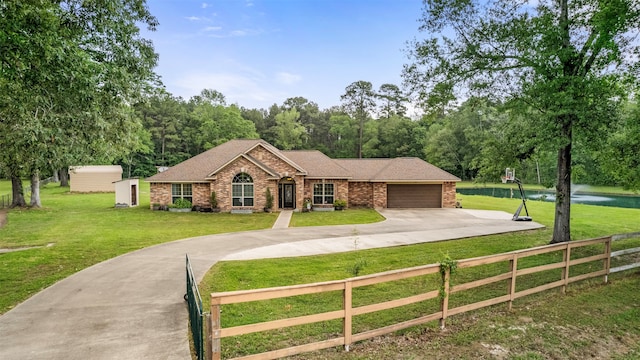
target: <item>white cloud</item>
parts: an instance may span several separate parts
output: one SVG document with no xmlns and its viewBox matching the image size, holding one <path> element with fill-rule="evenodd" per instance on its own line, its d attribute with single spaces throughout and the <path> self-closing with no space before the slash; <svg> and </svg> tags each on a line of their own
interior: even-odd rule
<svg viewBox="0 0 640 360">
<path fill-rule="evenodd" d="M 253 1 L 249 0 L 247 1 L 246 1 L 245 5 L 246 7 L 250 7 L 254 6 L 254 5 Z"/>
<path fill-rule="evenodd" d="M 209 26 L 205 28 L 202 30 L 205 32 L 217 31 L 222 29 L 222 27 L 218 26 Z"/>
<path fill-rule="evenodd" d="M 302 78 L 300 75 L 288 73 L 286 72 L 280 72 L 276 74 L 276 77 L 277 81 L 283 84 L 287 85 L 291 85 L 296 83 L 302 80 Z"/>
<path fill-rule="evenodd" d="M 228 103 L 237 103 L 243 106 L 254 107 L 267 107 L 273 103 L 279 102 L 286 98 L 286 94 L 279 91 L 275 91 L 267 84 L 263 84 L 263 78 L 250 74 L 222 73 L 192 73 L 181 76 L 174 85 L 184 90 L 177 92 L 187 99 L 192 96 L 200 93 L 203 88 L 214 89 L 221 92 L 226 98 Z"/>
<path fill-rule="evenodd" d="M 190 17 L 186 17 L 184 18 L 190 21 L 199 21 L 204 19 L 196 16 L 188 16 Z"/>
<path fill-rule="evenodd" d="M 237 30 L 233 30 L 227 33 L 221 34 L 208 34 L 209 37 L 220 38 L 242 37 L 249 36 L 255 36 L 259 35 L 264 32 L 262 30 L 248 29 L 241 29 Z"/>
<path fill-rule="evenodd" d="M 201 8 L 204 9 L 208 8 L 210 5 L 207 3 L 202 3 Z"/>
</svg>

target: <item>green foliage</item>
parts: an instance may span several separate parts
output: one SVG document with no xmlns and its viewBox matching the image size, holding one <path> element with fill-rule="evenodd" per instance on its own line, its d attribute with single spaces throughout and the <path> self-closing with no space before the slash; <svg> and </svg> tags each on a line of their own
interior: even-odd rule
<svg viewBox="0 0 640 360">
<path fill-rule="evenodd" d="M 273 207 L 274 198 L 269 188 L 266 189 L 265 197 L 266 199 L 265 208 L 270 209 Z"/>
<path fill-rule="evenodd" d="M 345 111 L 353 117 L 357 123 L 357 131 L 358 133 L 356 145 L 357 145 L 355 157 L 358 158 L 362 158 L 362 152 L 364 141 L 364 130 L 365 124 L 370 118 L 370 114 L 375 108 L 375 94 L 372 88 L 372 84 L 367 81 L 357 81 L 345 87 L 345 94 L 341 95 L 341 98 Z"/>
<path fill-rule="evenodd" d="M 215 191 L 212 191 L 210 195 L 210 200 L 211 208 L 216 209 L 214 208 L 218 208 L 218 204 L 217 197 Z"/>
<path fill-rule="evenodd" d="M 439 271 L 441 276 L 443 280 L 448 271 L 450 277 L 449 280 L 449 289 L 453 288 L 453 276 L 457 271 L 458 266 L 458 262 L 454 260 L 450 257 L 448 253 L 439 261 Z M 439 292 L 440 299 L 444 299 L 446 290 L 443 283 L 440 287 Z"/>
<path fill-rule="evenodd" d="M 150 42 L 140 36 L 139 25 L 146 26 L 153 31 L 158 22 L 149 12 L 144 1 L 120 0 L 111 2 L 109 8 L 98 2 L 65 3 L 40 1 L 36 2 L 3 2 L 0 14 L 0 31 L 3 35 L 2 50 L 3 58 L 0 76 L 0 146 L 3 150 L 0 155 L 0 164 L 10 175 L 23 176 L 43 170 L 48 172 L 50 168 L 61 168 L 72 163 L 110 162 L 119 159 L 137 146 L 135 139 L 137 121 L 131 114 L 128 104 L 135 102 L 154 77 L 153 71 L 157 57 Z"/>
<path fill-rule="evenodd" d="M 434 0 L 425 2 L 421 30 L 427 33 L 427 38 L 413 43 L 413 64 L 405 67 L 404 80 L 428 103 L 433 89 L 451 89 L 450 93 L 469 91 L 473 94 L 484 94 L 508 101 L 512 110 L 521 115 L 529 131 L 520 138 L 529 146 L 523 158 L 529 158 L 536 148 L 558 152 L 556 218 L 553 242 L 570 241 L 570 201 L 572 162 L 572 147 L 577 138 L 595 147 L 602 130 L 615 121 L 616 110 L 626 93 L 625 85 L 628 79 L 638 78 L 637 58 L 622 55 L 640 52 L 640 45 L 632 37 L 640 28 L 640 14 L 636 0 L 619 0 L 612 4 L 595 0 L 542 2 L 533 8 L 528 2 L 508 1 L 495 2 Z"/>
<path fill-rule="evenodd" d="M 357 259 L 356 259 L 352 265 L 348 268 L 348 273 L 355 277 L 359 276 L 367 265 L 367 259 L 362 257 Z"/>
<path fill-rule="evenodd" d="M 169 206 L 175 208 L 187 209 L 192 207 L 192 202 L 186 199 L 180 198 L 181 199 L 177 199 Z"/>
<path fill-rule="evenodd" d="M 346 200 L 342 199 L 336 199 L 333 204 L 335 207 L 339 207 L 343 208 L 346 207 L 347 203 Z"/>
<path fill-rule="evenodd" d="M 299 122 L 300 114 L 294 107 L 275 116 L 276 125 L 272 129 L 276 137 L 274 145 L 280 149 L 287 150 L 300 149 L 306 141 L 307 132 L 304 126 Z"/>
<path fill-rule="evenodd" d="M 196 137 L 197 144 L 206 150 L 226 142 L 233 139 L 244 138 L 257 138 L 258 134 L 256 133 L 254 124 L 242 117 L 240 109 L 234 105 L 227 107 L 220 105 L 214 105 L 208 102 L 196 105 L 192 115 L 199 125 L 199 133 Z"/>
</svg>

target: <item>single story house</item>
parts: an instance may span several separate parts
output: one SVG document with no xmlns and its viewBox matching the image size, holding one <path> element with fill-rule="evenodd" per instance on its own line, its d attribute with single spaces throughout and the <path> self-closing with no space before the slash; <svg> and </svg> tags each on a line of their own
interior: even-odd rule
<svg viewBox="0 0 640 360">
<path fill-rule="evenodd" d="M 456 183 L 461 179 L 418 158 L 368 159 L 333 159 L 316 150 L 285 151 L 280 150 L 263 140 L 251 140 L 243 139 L 230 141 L 213 148 L 146 179 L 150 184 L 150 204 L 168 205 L 180 198 L 184 198 L 201 207 L 210 207 L 210 194 L 215 191 L 219 209 L 226 212 L 262 211 L 265 206 L 267 188 L 275 198 L 274 205 L 277 209 L 302 209 L 306 198 L 315 208 L 332 207 L 334 200 L 345 200 L 350 207 L 399 208 L 425 208 L 456 207 Z"/>
<path fill-rule="evenodd" d="M 114 182 L 121 180 L 123 171 L 121 165 L 86 165 L 82 166 L 69 166 L 70 192 L 115 192 L 115 187 Z"/>
</svg>

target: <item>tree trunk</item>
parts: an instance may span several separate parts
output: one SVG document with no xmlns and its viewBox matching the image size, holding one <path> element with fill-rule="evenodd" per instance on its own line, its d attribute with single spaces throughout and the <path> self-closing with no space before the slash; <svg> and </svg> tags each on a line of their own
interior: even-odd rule
<svg viewBox="0 0 640 360">
<path fill-rule="evenodd" d="M 554 225 L 553 235 L 551 243 L 556 243 L 567 242 L 571 240 L 570 234 L 571 184 L 571 150 L 572 148 L 571 141 L 566 145 L 558 150 L 557 176 L 556 195 L 555 212 L 556 210 Z M 569 131 L 569 139 L 571 139 L 570 130 Z"/>
<path fill-rule="evenodd" d="M 363 137 L 364 120 L 362 117 L 359 121 L 359 128 L 358 141 L 358 145 L 357 158 L 360 159 L 362 158 Z"/>
<path fill-rule="evenodd" d="M 52 182 L 53 182 L 57 183 L 60 182 L 58 170 L 57 169 L 53 169 Z"/>
<path fill-rule="evenodd" d="M 59 172 L 60 178 L 60 186 L 63 187 L 69 187 L 69 181 L 68 168 L 64 167 L 66 168 L 62 168 Z"/>
<path fill-rule="evenodd" d="M 11 207 L 22 207 L 26 206 L 26 202 L 24 196 L 24 191 L 22 181 L 19 177 L 13 175 L 11 176 L 12 186 L 12 202 Z"/>
<path fill-rule="evenodd" d="M 39 208 L 41 207 L 40 192 L 40 182 L 39 171 L 35 170 L 31 176 L 31 198 L 30 203 L 31 207 L 35 207 Z"/>
</svg>

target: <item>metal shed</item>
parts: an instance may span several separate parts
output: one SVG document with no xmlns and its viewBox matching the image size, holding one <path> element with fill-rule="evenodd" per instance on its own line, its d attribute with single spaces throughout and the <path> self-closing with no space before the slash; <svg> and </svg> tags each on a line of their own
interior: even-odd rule
<svg viewBox="0 0 640 360">
<path fill-rule="evenodd" d="M 73 166 L 69 167 L 70 185 L 70 192 L 114 192 L 115 190 L 114 182 L 121 180 L 123 171 L 121 165 L 92 165 L 88 166 Z"/>
<path fill-rule="evenodd" d="M 125 179 L 115 182 L 115 207 L 131 207 L 139 205 L 139 181 L 136 177 L 131 179 Z"/>
</svg>

